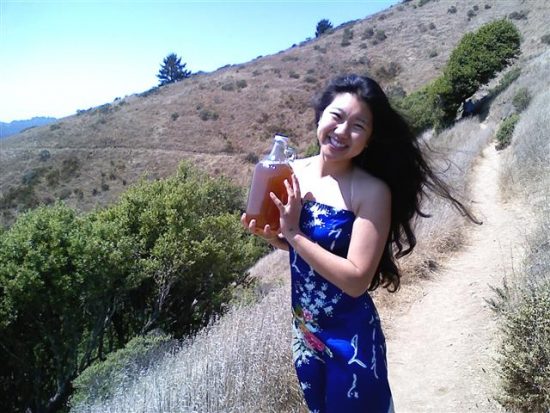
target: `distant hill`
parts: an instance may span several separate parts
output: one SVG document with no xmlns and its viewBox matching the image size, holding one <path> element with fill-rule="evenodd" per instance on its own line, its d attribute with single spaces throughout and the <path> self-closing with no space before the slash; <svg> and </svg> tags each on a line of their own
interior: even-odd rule
<svg viewBox="0 0 550 413">
<path fill-rule="evenodd" d="M 0 139 L 16 134 L 26 129 L 49 124 L 54 122 L 58 119 L 51 117 L 33 117 L 32 119 L 24 120 L 18 120 L 7 123 L 3 122 L 0 122 Z"/>
<path fill-rule="evenodd" d="M 300 156 L 316 141 L 314 116 L 310 103 L 314 95 L 336 74 L 351 72 L 370 75 L 379 81 L 390 95 L 413 92 L 441 74 L 451 52 L 464 34 L 496 19 L 510 18 L 522 33 L 521 60 L 527 60 L 549 48 L 540 38 L 549 33 L 550 8 L 545 0 L 464 0 L 452 2 L 445 0 L 414 0 L 401 3 L 368 17 L 344 23 L 318 38 L 298 39 L 290 48 L 271 55 L 259 56 L 248 63 L 225 66 L 213 72 L 194 74 L 188 79 L 109 102 L 97 107 L 83 110 L 49 125 L 33 128 L 2 140 L 0 147 L 0 226 L 12 223 L 21 211 L 61 199 L 83 212 L 115 202 L 128 187 L 145 175 L 150 179 L 161 178 L 174 173 L 180 161 L 186 159 L 212 176 L 223 175 L 244 186 L 248 186 L 256 157 L 269 150 L 275 132 L 287 135 Z"/>
</svg>

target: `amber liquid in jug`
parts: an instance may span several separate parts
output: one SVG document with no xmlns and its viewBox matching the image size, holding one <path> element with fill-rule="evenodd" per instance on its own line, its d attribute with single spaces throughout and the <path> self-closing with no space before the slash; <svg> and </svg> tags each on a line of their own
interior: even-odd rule
<svg viewBox="0 0 550 413">
<path fill-rule="evenodd" d="M 288 199 L 286 188 L 284 184 L 285 180 L 291 181 L 292 170 L 287 157 L 287 138 L 276 134 L 274 145 L 269 155 L 263 160 L 258 162 L 254 170 L 252 181 L 249 194 L 246 212 L 248 221 L 255 219 L 257 230 L 262 231 L 266 224 L 270 225 L 271 230 L 276 231 L 280 228 L 279 215 L 279 210 L 269 195 L 271 191 L 285 204 Z"/>
</svg>

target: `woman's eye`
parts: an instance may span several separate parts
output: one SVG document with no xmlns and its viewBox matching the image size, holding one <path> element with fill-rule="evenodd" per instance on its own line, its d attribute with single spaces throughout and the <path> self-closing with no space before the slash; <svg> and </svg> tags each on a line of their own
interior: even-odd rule
<svg viewBox="0 0 550 413">
<path fill-rule="evenodd" d="M 335 112 L 331 112 L 331 114 L 334 118 L 339 119 L 341 118 L 341 115 L 339 113 Z"/>
<path fill-rule="evenodd" d="M 364 125 L 360 124 L 356 124 L 355 127 L 360 130 L 364 130 L 366 129 Z"/>
</svg>

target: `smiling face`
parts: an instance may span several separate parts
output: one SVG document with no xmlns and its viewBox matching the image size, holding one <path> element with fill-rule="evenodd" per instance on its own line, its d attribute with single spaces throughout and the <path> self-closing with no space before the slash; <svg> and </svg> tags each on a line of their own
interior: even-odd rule
<svg viewBox="0 0 550 413">
<path fill-rule="evenodd" d="M 326 107 L 321 116 L 318 124 L 317 135 L 320 145 L 320 154 L 323 161 L 334 161 L 348 163 L 353 158 L 361 153 L 367 144 L 372 134 L 373 127 L 372 118 L 372 113 L 368 105 L 356 97 L 356 95 L 349 93 L 343 93 L 337 95 L 331 103 Z"/>
</svg>

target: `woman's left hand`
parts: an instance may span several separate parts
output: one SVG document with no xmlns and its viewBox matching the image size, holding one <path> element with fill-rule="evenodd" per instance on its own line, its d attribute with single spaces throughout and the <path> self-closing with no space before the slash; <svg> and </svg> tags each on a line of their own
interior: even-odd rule
<svg viewBox="0 0 550 413">
<path fill-rule="evenodd" d="M 288 241 L 291 237 L 300 232 L 299 227 L 299 222 L 302 205 L 301 193 L 298 180 L 294 174 L 292 174 L 291 183 L 287 180 L 283 181 L 287 190 L 288 200 L 285 205 L 272 191 L 269 195 L 279 210 L 280 216 L 280 230 Z"/>
</svg>

